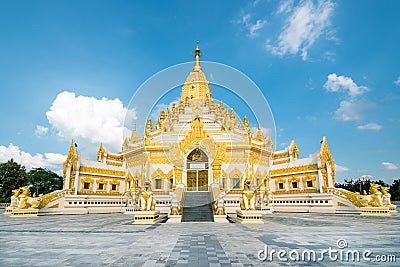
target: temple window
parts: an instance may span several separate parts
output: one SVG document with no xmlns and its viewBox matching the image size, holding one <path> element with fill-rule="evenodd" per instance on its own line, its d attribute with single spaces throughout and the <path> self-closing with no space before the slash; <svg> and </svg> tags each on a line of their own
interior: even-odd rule
<svg viewBox="0 0 400 267">
<path fill-rule="evenodd" d="M 306 186 L 309 187 L 313 187 L 313 182 L 311 180 L 307 180 L 309 181 L 306 181 Z"/>
<path fill-rule="evenodd" d="M 90 183 L 89 182 L 85 182 L 83 187 L 84 187 L 85 190 L 89 190 L 90 188 Z"/>
<path fill-rule="evenodd" d="M 112 184 L 111 186 L 111 190 L 114 191 L 118 190 L 117 189 L 117 185 L 116 184 Z"/>
<path fill-rule="evenodd" d="M 160 178 L 156 178 L 155 181 L 155 189 L 161 189 L 162 180 Z"/>
<path fill-rule="evenodd" d="M 236 189 L 240 189 L 240 178 L 233 178 L 233 188 Z"/>
<path fill-rule="evenodd" d="M 298 184 L 295 180 L 293 183 L 292 181 L 292 187 L 293 189 L 297 189 L 298 188 Z"/>
<path fill-rule="evenodd" d="M 284 188 L 284 184 L 282 183 L 278 183 L 278 189 L 283 190 Z"/>
<path fill-rule="evenodd" d="M 98 188 L 98 190 L 104 190 L 104 183 L 99 183 Z"/>
</svg>

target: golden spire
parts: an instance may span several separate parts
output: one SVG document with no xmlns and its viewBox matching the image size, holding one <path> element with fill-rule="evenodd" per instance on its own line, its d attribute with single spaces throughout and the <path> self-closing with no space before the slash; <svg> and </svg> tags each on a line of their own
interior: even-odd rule
<svg viewBox="0 0 400 267">
<path fill-rule="evenodd" d="M 200 49 L 198 45 L 199 41 L 197 39 L 196 43 L 195 54 L 195 64 L 193 70 L 194 71 L 199 71 L 201 70 L 200 61 L 200 55 L 201 57 Z"/>
<path fill-rule="evenodd" d="M 201 54 L 200 49 L 198 45 L 198 41 L 196 41 L 195 57 L 195 61 L 194 66 L 192 70 L 187 77 L 185 82 L 182 88 L 181 101 L 184 101 L 195 98 L 200 99 L 211 99 L 212 95 L 210 87 L 205 75 L 202 70 L 200 63 L 200 58 Z"/>
</svg>

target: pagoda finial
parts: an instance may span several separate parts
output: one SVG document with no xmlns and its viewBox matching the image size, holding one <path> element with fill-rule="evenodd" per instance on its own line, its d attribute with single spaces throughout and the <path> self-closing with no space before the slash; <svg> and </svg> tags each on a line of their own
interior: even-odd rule
<svg viewBox="0 0 400 267">
<path fill-rule="evenodd" d="M 263 131 L 262 130 L 259 124 L 258 127 L 256 139 L 260 141 L 263 141 L 264 139 Z"/>
<path fill-rule="evenodd" d="M 200 55 L 201 55 L 199 46 L 198 45 L 199 41 L 197 40 L 196 40 L 195 57 L 195 64 L 193 70 L 193 71 L 197 71 L 201 70 L 200 61 Z"/>
<path fill-rule="evenodd" d="M 133 143 L 134 143 L 138 142 L 138 138 L 136 126 L 136 122 L 134 125 L 134 128 L 132 132 L 130 141 Z"/>
</svg>

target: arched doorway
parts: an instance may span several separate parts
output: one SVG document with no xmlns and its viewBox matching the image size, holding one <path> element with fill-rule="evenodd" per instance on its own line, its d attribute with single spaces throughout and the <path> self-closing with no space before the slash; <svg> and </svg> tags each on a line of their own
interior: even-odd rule
<svg viewBox="0 0 400 267">
<path fill-rule="evenodd" d="M 187 191 L 209 191 L 208 185 L 209 183 L 209 164 L 208 157 L 200 148 L 196 148 L 192 151 L 191 151 L 187 157 L 187 163 L 186 167 L 187 175 Z"/>
</svg>

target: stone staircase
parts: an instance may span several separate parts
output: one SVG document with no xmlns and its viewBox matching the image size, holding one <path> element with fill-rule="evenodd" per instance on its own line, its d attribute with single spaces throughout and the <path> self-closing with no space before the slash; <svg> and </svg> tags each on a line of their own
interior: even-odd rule
<svg viewBox="0 0 400 267">
<path fill-rule="evenodd" d="M 213 222 L 214 220 L 211 201 L 210 192 L 185 192 L 183 202 L 183 207 L 182 222 Z"/>
</svg>

